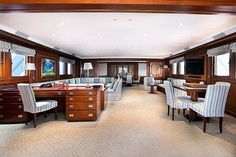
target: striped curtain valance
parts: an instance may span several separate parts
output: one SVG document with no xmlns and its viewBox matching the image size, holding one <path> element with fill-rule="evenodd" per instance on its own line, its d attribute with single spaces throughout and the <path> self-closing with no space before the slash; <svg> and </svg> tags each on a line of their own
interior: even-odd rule
<svg viewBox="0 0 236 157">
<path fill-rule="evenodd" d="M 169 61 L 170 64 L 176 63 L 184 61 L 184 57 L 178 57 L 180 58 L 176 58 Z"/>
<path fill-rule="evenodd" d="M 0 52 L 9 52 L 9 51 L 11 48 L 11 44 L 7 42 L 1 41 L 0 39 Z"/>
<path fill-rule="evenodd" d="M 34 57 L 36 53 L 36 51 L 32 49 L 17 45 L 13 44 L 12 45 L 12 50 L 11 48 L 10 52 L 19 54 L 23 55 L 30 56 Z"/>
<path fill-rule="evenodd" d="M 227 45 L 225 45 L 211 49 L 208 50 L 207 53 L 209 57 L 220 55 L 227 53 L 231 52 L 230 51 L 228 43 Z"/>
<path fill-rule="evenodd" d="M 230 44 L 230 48 L 228 48 L 232 51 L 230 52 L 236 53 L 236 42 Z"/>
<path fill-rule="evenodd" d="M 60 57 L 60 61 L 65 63 L 69 63 L 74 64 L 75 62 L 75 60 L 70 59 L 62 57 Z"/>
</svg>

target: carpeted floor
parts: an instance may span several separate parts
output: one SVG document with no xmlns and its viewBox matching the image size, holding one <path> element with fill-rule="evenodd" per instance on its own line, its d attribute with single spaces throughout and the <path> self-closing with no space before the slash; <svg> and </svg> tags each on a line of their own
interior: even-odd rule
<svg viewBox="0 0 236 157">
<path fill-rule="evenodd" d="M 202 122 L 196 122 L 190 123 L 180 114 L 179 116 L 176 111 L 175 121 L 172 121 L 170 116 L 167 116 L 167 107 L 165 101 L 165 96 L 160 93 L 154 94 L 149 94 L 143 91 L 142 86 L 127 87 L 123 89 L 123 93 L 122 100 L 118 102 L 110 102 L 107 108 L 96 122 L 66 122 L 64 118 L 64 114 L 61 114 L 58 121 L 54 121 L 53 115 L 48 116 L 46 119 L 42 116 L 37 120 L 39 124 L 35 130 L 31 123 L 27 126 L 23 124 L 0 125 L 0 157 L 92 157 L 175 157 L 183 157 L 187 156 L 196 157 L 236 157 L 236 119 L 226 115 L 223 125 L 223 134 L 219 134 L 217 119 L 211 119 L 209 124 L 207 124 L 207 133 L 202 133 Z"/>
</svg>

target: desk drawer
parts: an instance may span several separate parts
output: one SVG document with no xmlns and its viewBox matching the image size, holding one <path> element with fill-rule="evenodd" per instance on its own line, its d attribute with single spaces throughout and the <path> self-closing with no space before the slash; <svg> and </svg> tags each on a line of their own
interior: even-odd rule
<svg viewBox="0 0 236 157">
<path fill-rule="evenodd" d="M 66 105 L 67 109 L 68 110 L 85 110 L 96 109 L 96 102 L 67 102 L 67 107 Z"/>
<path fill-rule="evenodd" d="M 23 104 L 19 104 L 21 103 L 17 104 L 0 104 L 0 112 L 2 111 L 6 112 L 4 111 L 23 111 Z"/>
<path fill-rule="evenodd" d="M 83 101 L 87 102 L 96 101 L 96 96 L 67 96 L 66 99 L 67 102 L 70 102 Z"/>
<path fill-rule="evenodd" d="M 67 91 L 67 95 L 72 96 L 74 95 L 79 96 L 95 96 L 97 94 L 96 91 Z"/>
<path fill-rule="evenodd" d="M 66 115 L 66 119 L 69 121 L 86 121 L 95 120 L 97 119 L 97 115 L 96 110 L 89 110 L 85 111 L 68 111 Z"/>
<path fill-rule="evenodd" d="M 13 113 L 14 112 L 1 113 L 0 111 L 0 123 L 12 123 L 21 122 L 25 122 L 27 118 L 27 113 L 23 112 Z"/>
<path fill-rule="evenodd" d="M 35 95 L 38 97 L 44 97 L 59 96 L 65 96 L 66 92 L 65 94 L 65 91 L 46 91 L 48 92 L 42 91 L 35 91 Z"/>
<path fill-rule="evenodd" d="M 22 103 L 22 101 L 21 96 L 13 96 L 9 97 L 7 96 L 3 96 L 5 97 L 0 97 L 0 104 L 3 103 Z"/>
</svg>

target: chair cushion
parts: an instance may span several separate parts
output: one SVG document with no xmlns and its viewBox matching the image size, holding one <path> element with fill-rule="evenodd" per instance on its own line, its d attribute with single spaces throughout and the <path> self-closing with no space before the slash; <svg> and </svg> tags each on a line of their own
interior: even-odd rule
<svg viewBox="0 0 236 157">
<path fill-rule="evenodd" d="M 201 101 L 199 102 L 192 103 L 190 108 L 199 114 L 203 116 L 205 116 L 203 112 L 204 112 L 204 102 Z"/>
<path fill-rule="evenodd" d="M 110 93 L 114 93 L 116 91 L 114 89 L 108 88 L 108 92 Z"/>
<path fill-rule="evenodd" d="M 53 100 L 42 100 L 44 101 L 40 101 L 36 102 L 36 109 L 35 113 L 37 113 L 49 110 L 53 108 L 57 107 L 57 101 Z"/>
<path fill-rule="evenodd" d="M 114 89 L 116 89 L 119 82 L 119 80 L 117 79 L 112 87 L 112 89 L 116 90 Z"/>
<path fill-rule="evenodd" d="M 189 106 L 190 102 L 192 102 L 190 99 L 190 97 L 180 96 L 182 97 L 176 97 L 174 101 L 175 103 L 174 104 L 174 108 L 182 109 L 186 109 L 190 107 Z"/>
</svg>

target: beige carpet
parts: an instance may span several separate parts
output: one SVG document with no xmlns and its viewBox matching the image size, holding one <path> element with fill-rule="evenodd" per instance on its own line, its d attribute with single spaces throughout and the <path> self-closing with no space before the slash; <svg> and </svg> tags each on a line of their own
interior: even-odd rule
<svg viewBox="0 0 236 157">
<path fill-rule="evenodd" d="M 58 121 L 53 121 L 53 114 L 45 119 L 42 115 L 38 120 L 39 124 L 35 130 L 30 123 L 27 127 L 23 124 L 4 125 L 0 125 L 0 157 L 91 157 L 144 157 L 183 157 L 187 156 L 194 157 L 236 157 L 236 119 L 226 115 L 224 121 L 223 134 L 220 134 L 218 128 L 218 121 L 213 118 L 207 126 L 207 133 L 202 133 L 202 122 L 194 122 L 190 124 L 182 115 L 175 115 L 175 121 L 172 121 L 170 116 L 167 116 L 167 107 L 165 103 L 165 96 L 160 93 L 154 94 L 149 94 L 143 91 L 142 86 L 124 87 L 122 100 L 118 102 L 111 102 L 107 108 L 102 114 L 97 122 L 66 122 L 62 113 Z"/>
</svg>

